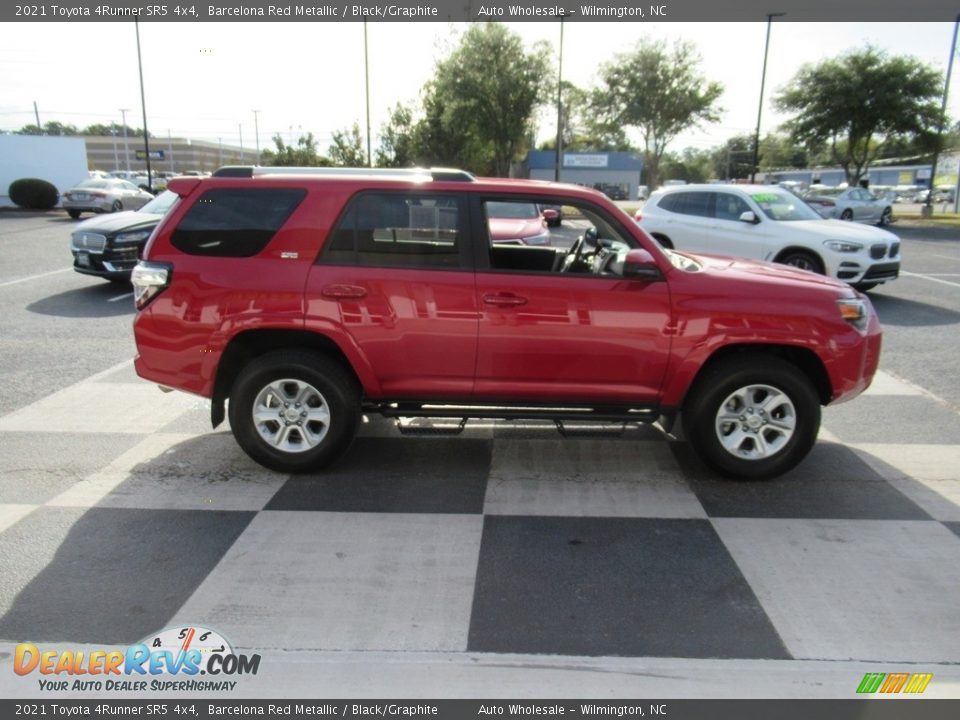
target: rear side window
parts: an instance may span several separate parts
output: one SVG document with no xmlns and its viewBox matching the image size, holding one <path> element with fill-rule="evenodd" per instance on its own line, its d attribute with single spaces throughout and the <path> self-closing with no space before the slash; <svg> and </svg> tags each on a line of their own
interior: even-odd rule
<svg viewBox="0 0 960 720">
<path fill-rule="evenodd" d="M 336 227 L 330 236 L 320 259 L 320 263 L 380 267 L 395 267 L 457 269 L 461 268 L 461 249 L 465 214 L 462 198 L 450 195 L 438 195 L 370 192 L 362 194 L 353 199 Z"/>
<path fill-rule="evenodd" d="M 262 251 L 307 194 L 305 189 L 265 188 L 224 189 L 206 191 L 187 212 L 174 231 L 171 240 L 173 246 L 184 253 L 195 255 L 229 257 L 250 257 Z"/>
<path fill-rule="evenodd" d="M 670 212 L 681 214 L 705 217 L 711 217 L 710 201 L 713 193 L 705 192 L 679 192 L 669 194 L 663 197 L 658 204 L 659 207 Z"/>
</svg>

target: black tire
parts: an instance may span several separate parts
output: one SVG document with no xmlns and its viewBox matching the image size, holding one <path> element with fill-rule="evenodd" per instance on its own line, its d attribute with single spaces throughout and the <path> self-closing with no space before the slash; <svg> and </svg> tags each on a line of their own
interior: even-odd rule
<svg viewBox="0 0 960 720">
<path fill-rule="evenodd" d="M 853 285 L 855 289 L 861 292 L 867 292 L 875 288 L 880 283 L 865 282 L 867 283 L 857 283 Z"/>
<path fill-rule="evenodd" d="M 824 269 L 822 261 L 813 253 L 801 250 L 790 250 L 777 259 L 778 263 L 795 267 L 820 274 L 824 274 Z"/>
<path fill-rule="evenodd" d="M 730 357 L 707 368 L 697 380 L 683 407 L 683 426 L 686 437 L 695 451 L 706 464 L 724 476 L 757 480 L 771 478 L 792 469 L 807 455 L 816 440 L 821 418 L 819 398 L 809 378 L 797 367 L 775 356 L 763 355 Z M 731 422 L 721 420 L 721 412 L 736 419 Z M 728 450 L 720 436 L 738 451 Z M 792 423 L 792 430 L 788 432 L 781 427 Z M 741 405 L 742 399 L 747 399 L 751 406 Z"/>
<path fill-rule="evenodd" d="M 81 212 L 80 210 L 67 210 L 68 214 L 70 218 L 75 219 L 79 219 Z"/>
<path fill-rule="evenodd" d="M 890 207 L 886 207 L 882 212 L 878 225 L 882 227 L 888 225 L 892 223 L 892 210 Z"/>
<path fill-rule="evenodd" d="M 116 200 L 112 205 L 110 212 L 118 212 L 123 209 L 123 205 L 120 200 Z"/>
<path fill-rule="evenodd" d="M 839 218 L 840 220 L 847 221 L 853 221 L 853 212 L 850 208 L 843 210 Z"/>
<path fill-rule="evenodd" d="M 664 248 L 669 249 L 674 249 L 674 246 L 671 240 L 667 237 L 663 235 L 659 234 L 655 234 L 651 236 Z"/>
<path fill-rule="evenodd" d="M 274 352 L 258 357 L 243 368 L 233 384 L 228 409 L 231 427 L 238 444 L 255 461 L 273 470 L 286 473 L 300 473 L 318 470 L 338 459 L 349 447 L 355 435 L 360 418 L 360 390 L 353 376 L 338 363 L 327 356 L 306 351 L 286 350 Z M 317 411 L 327 408 L 328 422 L 306 420 L 287 423 L 280 413 L 312 410 Z M 271 405 L 269 385 L 282 380 L 292 381 L 282 391 L 290 406 Z M 311 398 L 316 404 L 310 405 L 305 401 L 297 406 L 288 391 L 308 385 L 319 397 Z M 282 439 L 287 448 L 268 442 L 260 432 L 276 432 L 278 437 L 286 424 L 291 426 Z M 267 412 L 278 411 L 278 420 L 269 419 L 258 424 L 252 415 L 256 407 Z M 308 435 L 314 437 L 315 445 L 311 446 Z M 280 398 L 275 389 L 272 398 Z M 299 422 L 308 433 L 296 426 Z"/>
</svg>

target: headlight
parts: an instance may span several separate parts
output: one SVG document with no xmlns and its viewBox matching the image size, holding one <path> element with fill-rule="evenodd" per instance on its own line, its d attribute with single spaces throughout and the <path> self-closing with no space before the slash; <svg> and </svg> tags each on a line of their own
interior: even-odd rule
<svg viewBox="0 0 960 720">
<path fill-rule="evenodd" d="M 139 230 L 125 233 L 121 233 L 115 236 L 114 240 L 114 244 L 138 243 L 149 238 L 153 228 L 149 228 L 151 229 Z"/>
<path fill-rule="evenodd" d="M 829 240 L 824 242 L 824 245 L 828 248 L 837 252 L 846 253 L 854 253 L 863 250 L 864 246 L 861 244 L 854 242 L 838 240 Z"/>
<path fill-rule="evenodd" d="M 841 317 L 859 330 L 863 331 L 866 329 L 868 320 L 868 310 L 866 302 L 859 298 L 837 300 L 837 304 Z"/>
</svg>

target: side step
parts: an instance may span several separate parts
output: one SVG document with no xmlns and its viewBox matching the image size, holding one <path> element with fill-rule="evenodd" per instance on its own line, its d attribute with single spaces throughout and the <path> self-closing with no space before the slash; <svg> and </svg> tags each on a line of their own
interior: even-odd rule
<svg viewBox="0 0 960 720">
<path fill-rule="evenodd" d="M 430 427 L 432 426 L 419 426 L 404 424 L 401 417 L 395 417 L 395 424 L 396 428 L 403 436 L 456 436 L 462 433 L 468 421 L 466 417 L 460 418 L 460 422 L 454 426 Z"/>
</svg>

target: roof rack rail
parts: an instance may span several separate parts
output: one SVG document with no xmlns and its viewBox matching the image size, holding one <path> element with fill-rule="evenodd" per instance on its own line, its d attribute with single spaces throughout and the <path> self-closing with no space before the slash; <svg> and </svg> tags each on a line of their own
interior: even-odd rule
<svg viewBox="0 0 960 720">
<path fill-rule="evenodd" d="M 469 172 L 454 168 L 362 168 L 340 167 L 304 167 L 262 166 L 224 166 L 214 172 L 212 177 L 242 177 L 246 178 L 267 175 L 303 175 L 326 176 L 362 176 L 407 178 L 429 176 L 433 181 L 454 182 L 473 182 L 476 178 Z"/>
</svg>

